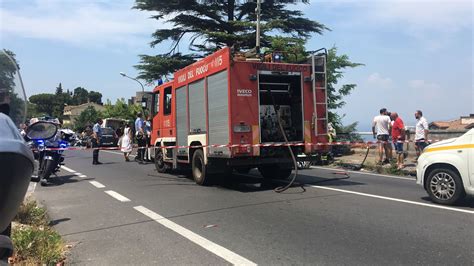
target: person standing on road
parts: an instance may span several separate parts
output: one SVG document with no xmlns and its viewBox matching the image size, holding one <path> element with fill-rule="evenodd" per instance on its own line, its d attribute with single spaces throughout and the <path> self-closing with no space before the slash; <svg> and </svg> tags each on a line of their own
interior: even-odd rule
<svg viewBox="0 0 474 266">
<path fill-rule="evenodd" d="M 102 127 L 101 129 L 102 120 L 100 117 L 96 122 L 93 127 L 92 141 L 93 155 L 93 160 L 92 164 L 94 165 L 98 165 L 103 164 L 98 160 L 99 156 L 99 153 L 100 141 L 102 134 Z"/>
<path fill-rule="evenodd" d="M 144 123 L 145 138 L 146 136 L 145 143 L 146 145 L 144 161 L 149 162 L 153 161 L 151 156 L 152 148 L 150 147 L 151 135 L 151 118 L 148 114 Z"/>
<path fill-rule="evenodd" d="M 135 121 L 135 135 L 137 142 L 138 146 L 137 155 L 135 159 L 135 161 L 137 161 L 141 164 L 143 164 L 144 159 L 145 143 L 145 141 L 144 122 L 142 118 L 142 113 L 139 112 Z"/>
<path fill-rule="evenodd" d="M 378 149 L 379 157 L 378 164 L 389 163 L 391 159 L 389 145 L 392 145 L 388 142 L 389 138 L 389 133 L 390 125 L 391 121 L 389 116 L 387 116 L 387 109 L 383 107 L 380 111 L 380 115 L 374 117 L 372 124 L 373 137 L 378 139 Z M 383 159 L 384 150 L 385 152 L 386 158 L 384 161 Z"/>
<path fill-rule="evenodd" d="M 398 115 L 396 112 L 392 112 L 391 115 L 391 119 L 393 120 L 392 133 L 392 139 L 395 149 L 397 156 L 397 169 L 399 170 L 403 168 L 404 166 L 404 157 L 403 146 L 405 139 L 405 127 L 403 121 Z"/>
<path fill-rule="evenodd" d="M 426 146 L 428 146 L 428 140 L 429 128 L 427 120 L 423 117 L 423 114 L 421 110 L 417 110 L 415 113 L 415 118 L 417 119 L 417 123 L 415 127 L 415 142 L 417 158 L 418 158 L 423 151 Z"/>
<path fill-rule="evenodd" d="M 129 156 L 132 151 L 132 134 L 131 129 L 129 123 L 126 123 L 124 127 L 123 134 L 121 140 L 121 150 L 124 154 L 125 161 L 130 161 L 129 158 Z"/>
</svg>

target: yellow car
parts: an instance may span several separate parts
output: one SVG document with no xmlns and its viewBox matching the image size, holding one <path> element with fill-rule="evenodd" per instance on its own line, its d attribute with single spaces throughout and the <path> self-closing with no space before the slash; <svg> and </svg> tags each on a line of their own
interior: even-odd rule
<svg viewBox="0 0 474 266">
<path fill-rule="evenodd" d="M 425 148 L 418 160 L 417 171 L 417 184 L 422 185 L 425 189 L 432 200 L 437 203 L 451 205 L 461 200 L 467 195 L 474 196 L 474 129 L 472 129 L 460 137 L 442 141 L 432 144 Z"/>
</svg>

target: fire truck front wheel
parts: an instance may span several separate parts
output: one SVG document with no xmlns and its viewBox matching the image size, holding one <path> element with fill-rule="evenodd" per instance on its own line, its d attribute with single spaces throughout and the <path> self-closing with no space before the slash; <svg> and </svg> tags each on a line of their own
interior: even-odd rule
<svg viewBox="0 0 474 266">
<path fill-rule="evenodd" d="M 154 160 L 155 160 L 155 166 L 158 172 L 161 173 L 165 173 L 168 171 L 169 167 L 169 165 L 168 164 L 164 162 L 163 154 L 161 149 L 157 149 Z"/>
<path fill-rule="evenodd" d="M 282 168 L 278 165 L 263 165 L 259 167 L 258 168 L 258 169 L 260 173 L 264 178 L 271 179 L 286 179 L 291 175 L 292 169 L 290 168 Z"/>
<path fill-rule="evenodd" d="M 204 154 L 202 150 L 198 149 L 193 153 L 192 160 L 192 174 L 193 178 L 198 185 L 209 185 L 210 183 L 210 177 L 207 175 L 206 166 L 204 162 Z"/>
</svg>

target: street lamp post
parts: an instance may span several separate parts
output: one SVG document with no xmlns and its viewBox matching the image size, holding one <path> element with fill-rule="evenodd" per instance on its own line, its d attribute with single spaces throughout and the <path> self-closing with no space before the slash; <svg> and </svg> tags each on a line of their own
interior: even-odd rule
<svg viewBox="0 0 474 266">
<path fill-rule="evenodd" d="M 147 98 L 143 97 L 145 96 L 144 91 L 144 87 L 142 83 L 137 79 L 129 76 L 124 73 L 125 72 L 120 72 L 120 75 L 127 78 L 131 79 L 137 82 L 141 85 L 142 91 L 142 97 L 141 102 L 143 110 L 144 109 L 146 109 L 147 105 Z"/>
<path fill-rule="evenodd" d="M 137 82 L 141 85 L 142 89 L 142 93 L 144 93 L 144 87 L 142 83 L 137 79 L 129 76 L 124 73 L 125 72 L 120 72 L 120 76 L 121 75 L 124 77 L 126 77 L 133 80 Z"/>
</svg>

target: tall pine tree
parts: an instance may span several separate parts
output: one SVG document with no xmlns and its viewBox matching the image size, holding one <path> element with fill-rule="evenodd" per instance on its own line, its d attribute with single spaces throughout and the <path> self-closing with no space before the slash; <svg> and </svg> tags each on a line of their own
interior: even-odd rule
<svg viewBox="0 0 474 266">
<path fill-rule="evenodd" d="M 138 78 L 152 82 L 167 74 L 171 73 L 191 63 L 196 59 L 226 46 L 233 47 L 237 50 L 249 50 L 255 46 L 256 15 L 255 11 L 256 5 L 255 1 L 228 0 L 224 1 L 207 0 L 182 0 L 178 1 L 162 0 L 136 0 L 135 8 L 141 10 L 152 11 L 156 13 L 152 18 L 170 23 L 172 28 L 155 30 L 151 47 L 171 39 L 172 43 L 170 50 L 165 53 L 153 56 L 145 55 L 140 55 L 141 63 L 135 67 L 141 72 Z M 295 0 L 264 0 L 261 5 L 261 47 L 269 47 L 271 43 L 271 37 L 278 33 L 289 37 L 306 40 L 313 34 L 320 34 L 328 28 L 321 23 L 305 18 L 300 10 L 289 10 L 287 5 L 294 4 Z M 186 45 L 193 53 L 185 54 L 179 52 L 179 46 L 182 41 L 186 41 Z M 302 1 L 306 4 L 310 1 Z"/>
</svg>

